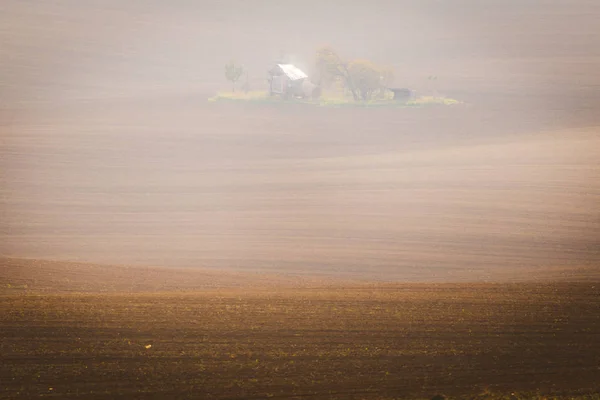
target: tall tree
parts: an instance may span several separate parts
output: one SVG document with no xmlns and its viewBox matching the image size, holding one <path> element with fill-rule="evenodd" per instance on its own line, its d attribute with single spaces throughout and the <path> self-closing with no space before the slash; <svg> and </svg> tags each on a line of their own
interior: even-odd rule
<svg viewBox="0 0 600 400">
<path fill-rule="evenodd" d="M 354 60 L 349 64 L 348 69 L 349 74 L 361 99 L 364 101 L 368 101 L 372 98 L 373 94 L 381 89 L 383 78 L 380 69 L 373 63 L 367 60 Z"/>
<path fill-rule="evenodd" d="M 229 63 L 225 65 L 225 75 L 228 80 L 232 82 L 232 89 L 234 93 L 235 91 L 235 83 L 239 80 L 242 75 L 244 71 L 243 65 L 239 65 L 234 62 L 235 61 L 230 61 Z"/>
<path fill-rule="evenodd" d="M 347 65 L 330 46 L 323 46 L 316 51 L 315 64 L 318 75 L 318 83 L 320 87 L 327 86 L 337 79 L 342 79 L 345 85 L 352 93 L 354 100 L 359 100 L 358 94 Z"/>
</svg>

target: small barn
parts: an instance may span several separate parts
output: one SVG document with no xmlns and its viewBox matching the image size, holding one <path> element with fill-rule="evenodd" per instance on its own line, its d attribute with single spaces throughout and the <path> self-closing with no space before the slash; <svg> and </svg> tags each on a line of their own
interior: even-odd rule
<svg viewBox="0 0 600 400">
<path fill-rule="evenodd" d="M 308 77 L 303 71 L 291 64 L 276 64 L 268 71 L 269 79 L 269 93 L 271 96 L 276 95 L 280 95 L 285 98 L 294 97 L 305 97 L 305 82 L 308 82 Z"/>
<path fill-rule="evenodd" d="M 395 101 L 402 102 L 406 102 L 410 100 L 415 98 L 415 93 L 413 90 L 406 88 L 389 88 L 389 89 L 393 94 L 393 100 Z"/>
</svg>

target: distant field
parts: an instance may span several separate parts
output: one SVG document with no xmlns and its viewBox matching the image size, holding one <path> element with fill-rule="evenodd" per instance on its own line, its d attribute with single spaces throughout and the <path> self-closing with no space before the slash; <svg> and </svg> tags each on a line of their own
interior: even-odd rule
<svg viewBox="0 0 600 400">
<path fill-rule="evenodd" d="M 6 131 L 0 151 L 0 214 L 0 255 L 100 263 L 212 268 L 270 273 L 334 274 L 349 279 L 420 281 L 494 280 L 500 274 L 529 279 L 538 268 L 591 268 L 599 264 L 600 136 L 596 127 L 545 129 L 534 112 L 517 114 L 474 106 L 413 109 L 332 109 L 223 104 L 172 103 L 165 101 L 154 104 L 103 107 L 81 105 L 79 110 L 49 110 Z"/>
<path fill-rule="evenodd" d="M 513 2 L 461 0 L 458 5 L 429 1 L 383 1 L 381 7 L 365 2 L 348 7 L 342 2 L 315 2 L 291 13 L 266 1 L 253 5 L 201 4 L 155 5 L 115 2 L 88 5 L 73 1 L 7 1 L 0 20 L 8 27 L 0 42 L 7 45 L 8 64 L 0 66 L 7 94 L 0 99 L 0 256 L 146 266 L 200 268 L 273 274 L 287 273 L 385 281 L 472 281 L 545 279 L 545 271 L 597 270 L 600 263 L 600 58 L 599 3 L 590 0 Z M 396 67 L 395 85 L 413 88 L 419 96 L 442 95 L 464 103 L 446 107 L 367 108 L 306 107 L 298 104 L 209 103 L 206 99 L 230 85 L 223 76 L 223 64 L 233 56 L 248 64 L 251 91 L 265 91 L 265 68 L 283 47 L 303 57 L 309 73 L 315 49 L 328 40 L 346 59 L 364 58 Z M 334 25 L 340 9 L 345 9 L 345 21 Z M 298 32 L 294 35 L 271 35 L 271 31 Z"/>
<path fill-rule="evenodd" d="M 291 398 L 364 399 L 429 398 L 438 392 L 457 397 L 491 398 L 490 392 L 504 398 L 529 398 L 536 394 L 567 396 L 600 393 L 600 283 L 442 284 L 349 284 L 345 286 L 262 287 L 241 279 L 245 284 L 237 288 L 218 287 L 190 292 L 100 293 L 74 294 L 14 288 L 0 294 L 0 398 L 182 398 L 237 399 Z M 39 276 L 53 271 L 44 265 L 39 267 Z"/>
<path fill-rule="evenodd" d="M 114 293 L 187 292 L 222 289 L 264 290 L 269 291 L 279 288 L 293 289 L 306 288 L 336 288 L 357 285 L 362 287 L 372 285 L 383 287 L 384 283 L 355 278 L 344 277 L 332 272 L 313 273 L 288 271 L 284 272 L 242 272 L 229 269 L 222 271 L 214 269 L 123 266 L 102 265 L 79 262 L 65 262 L 45 260 L 6 258 L 0 257 L 0 294 L 13 295 L 17 294 Z M 540 284 L 572 282 L 591 282 L 600 281 L 600 270 L 594 267 L 546 267 L 531 270 L 529 278 L 512 272 L 494 274 L 495 283 L 515 283 L 519 282 Z M 389 281 L 385 285 L 392 286 L 397 284 Z"/>
<path fill-rule="evenodd" d="M 309 287 L 328 287 L 341 284 L 365 283 L 365 281 L 354 281 L 325 274 L 317 275 L 308 275 L 296 273 L 270 273 L 223 271 L 213 269 L 124 266 L 101 265 L 78 262 L 65 262 L 44 260 L 4 258 L 0 257 L 0 294 L 83 293 L 137 293 L 160 292 L 186 292 L 211 289 L 228 289 L 235 288 L 272 290 L 278 287 L 294 288 Z M 562 275 L 571 278 L 587 279 L 593 271 L 584 270 L 578 271 L 555 271 L 558 273 L 548 275 L 545 279 L 554 279 Z"/>
</svg>

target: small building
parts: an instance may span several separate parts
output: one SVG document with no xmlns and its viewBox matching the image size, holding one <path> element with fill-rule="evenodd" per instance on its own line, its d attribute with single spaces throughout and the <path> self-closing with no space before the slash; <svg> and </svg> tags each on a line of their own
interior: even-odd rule
<svg viewBox="0 0 600 400">
<path fill-rule="evenodd" d="M 414 91 L 410 89 L 406 88 L 389 88 L 389 89 L 393 94 L 393 100 L 395 101 L 402 102 L 406 102 L 412 99 L 414 99 L 415 95 Z"/>
<path fill-rule="evenodd" d="M 296 97 L 305 97 L 305 82 L 308 82 L 308 76 L 302 71 L 293 65 L 291 64 L 277 64 L 268 71 L 269 77 L 269 93 L 271 96 L 276 95 L 280 95 L 285 98 Z"/>
</svg>

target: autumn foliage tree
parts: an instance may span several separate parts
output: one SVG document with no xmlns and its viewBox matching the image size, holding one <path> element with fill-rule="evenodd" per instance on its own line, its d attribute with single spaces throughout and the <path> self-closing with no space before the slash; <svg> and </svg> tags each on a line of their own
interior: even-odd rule
<svg viewBox="0 0 600 400">
<path fill-rule="evenodd" d="M 341 80 L 344 84 L 352 93 L 355 100 L 359 99 L 357 92 L 346 64 L 330 46 L 323 46 L 317 50 L 315 60 L 315 65 L 317 72 L 318 80 L 317 84 L 321 87 L 327 87 L 337 80 Z"/>
<path fill-rule="evenodd" d="M 370 100 L 375 92 L 381 89 L 382 77 L 379 68 L 371 62 L 367 60 L 356 60 L 349 63 L 348 70 L 357 91 L 361 99 L 364 101 Z"/>
<path fill-rule="evenodd" d="M 377 94 L 382 95 L 392 83 L 394 78 L 393 68 L 389 67 L 380 67 L 368 60 L 356 60 L 349 62 L 344 62 L 330 46 L 324 46 L 317 50 L 316 55 L 315 66 L 317 71 L 319 87 L 327 87 L 337 80 L 341 81 L 348 90 L 352 93 L 354 100 L 360 100 L 367 101 L 373 98 Z"/>
</svg>

